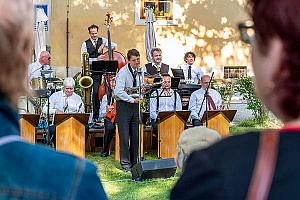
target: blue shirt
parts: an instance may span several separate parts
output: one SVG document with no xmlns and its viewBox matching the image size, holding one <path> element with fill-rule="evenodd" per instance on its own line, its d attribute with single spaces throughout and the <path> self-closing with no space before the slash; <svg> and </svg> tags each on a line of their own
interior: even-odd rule
<svg viewBox="0 0 300 200">
<path fill-rule="evenodd" d="M 189 105 L 188 108 L 191 112 L 190 116 L 191 116 L 192 119 L 201 119 L 204 112 L 206 108 L 205 104 L 205 100 L 204 102 L 201 110 L 200 112 L 201 104 L 202 102 L 204 97 L 205 91 L 203 88 L 200 88 L 192 93 L 189 101 Z M 222 102 L 221 96 L 219 92 L 213 89 L 209 89 L 208 92 L 208 93 L 212 98 L 217 109 L 219 109 L 221 108 Z"/>
<path fill-rule="evenodd" d="M 132 88 L 133 86 L 133 81 L 134 79 L 132 73 L 130 72 L 128 64 L 123 67 L 120 70 L 117 74 L 116 77 L 116 86 L 114 90 L 114 93 L 116 97 L 118 100 L 122 100 L 130 103 L 134 103 L 134 99 L 133 95 L 129 95 L 125 90 L 127 88 Z M 140 73 L 137 73 L 136 78 L 136 88 L 144 83 L 144 72 L 141 68 Z M 134 73 L 134 69 L 132 67 L 132 69 Z"/>
<path fill-rule="evenodd" d="M 176 107 L 175 109 L 179 111 L 182 110 L 182 105 L 180 96 L 177 92 L 175 93 L 174 90 L 171 89 L 168 95 L 164 92 L 162 92 L 162 89 L 157 89 L 158 93 L 155 92 L 155 91 L 150 95 L 153 97 L 150 97 L 150 118 L 152 119 L 156 119 L 159 111 L 174 111 L 175 94 L 176 94 Z M 156 99 L 157 94 L 161 96 L 159 98 L 159 102 L 158 113 L 157 110 L 157 97 Z M 164 97 L 164 96 L 168 96 L 169 97 Z"/>
<path fill-rule="evenodd" d="M 201 67 L 194 66 L 196 65 L 189 65 L 186 63 L 181 65 L 180 64 L 179 68 L 182 69 L 185 77 L 185 80 L 188 80 L 188 72 L 189 66 L 191 66 L 191 79 L 194 84 L 199 84 L 199 80 L 201 80 L 201 76 L 202 77 L 204 73 L 203 72 L 200 68 Z"/>
</svg>

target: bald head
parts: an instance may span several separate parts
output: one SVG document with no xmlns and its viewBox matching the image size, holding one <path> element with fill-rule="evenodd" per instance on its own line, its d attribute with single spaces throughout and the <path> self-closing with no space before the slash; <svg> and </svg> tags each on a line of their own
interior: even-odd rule
<svg viewBox="0 0 300 200">
<path fill-rule="evenodd" d="M 49 65 L 51 57 L 50 53 L 47 51 L 42 51 L 40 54 L 39 60 L 40 64 L 45 65 Z"/>
<path fill-rule="evenodd" d="M 203 89 L 207 89 L 208 85 L 209 85 L 210 77 L 209 75 L 203 75 L 201 78 L 201 85 Z"/>
</svg>

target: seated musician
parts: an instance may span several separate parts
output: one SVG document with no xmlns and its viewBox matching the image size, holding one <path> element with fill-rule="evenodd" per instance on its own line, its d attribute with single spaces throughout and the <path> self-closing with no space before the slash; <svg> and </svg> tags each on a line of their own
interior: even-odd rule
<svg viewBox="0 0 300 200">
<path fill-rule="evenodd" d="M 204 101 L 203 101 L 205 94 L 205 92 L 208 87 L 210 79 L 210 75 L 202 75 L 200 83 L 202 87 L 192 93 L 189 101 L 189 105 L 188 108 L 191 112 L 191 114 L 192 122 L 194 126 L 198 126 L 202 125 L 201 120 L 202 117 L 206 109 L 205 99 Z M 208 103 L 208 110 L 216 110 L 221 108 L 222 102 L 221 96 L 219 92 L 213 89 L 209 88 L 208 91 L 208 95 L 207 99 Z"/>
<path fill-rule="evenodd" d="M 163 82 L 162 89 L 158 89 L 154 91 L 151 95 L 150 100 L 150 113 L 151 123 L 154 130 L 155 132 L 157 129 L 157 120 L 158 112 L 161 111 L 169 111 L 182 110 L 182 106 L 181 99 L 180 95 L 175 91 L 171 89 L 171 76 L 168 74 L 163 74 Z"/>
<path fill-rule="evenodd" d="M 52 94 L 49 98 L 49 112 L 48 110 L 48 103 L 47 101 L 43 108 L 43 112 L 46 116 L 49 113 L 49 115 L 59 114 L 66 113 L 84 113 L 84 105 L 80 96 L 75 93 L 74 92 L 75 82 L 73 78 L 71 77 L 66 77 L 63 83 L 64 86 L 62 91 L 59 91 Z M 53 136 L 53 141 L 55 145 L 55 126 L 53 125 L 49 127 L 49 135 L 48 139 L 52 138 Z"/>
<path fill-rule="evenodd" d="M 145 64 L 145 70 L 146 74 L 150 75 L 151 76 L 158 74 L 160 74 L 161 75 L 166 73 L 172 76 L 173 75 L 171 69 L 168 64 L 162 63 L 162 50 L 159 48 L 156 47 L 151 49 L 151 54 L 152 62 L 150 63 Z"/>
<path fill-rule="evenodd" d="M 115 119 L 116 115 L 115 111 L 116 109 L 115 104 L 115 100 L 111 90 L 111 95 L 108 95 L 106 94 L 103 96 L 100 108 L 100 118 L 104 118 L 104 126 L 105 130 L 104 135 L 104 146 L 102 151 L 101 152 L 100 156 L 102 157 L 106 157 L 109 155 L 110 145 L 112 140 L 115 133 L 115 127 L 116 129 L 115 123 Z M 111 82 L 110 83 L 111 89 L 114 90 L 115 86 L 115 78 L 112 78 Z"/>
<path fill-rule="evenodd" d="M 51 77 L 51 74 L 45 74 L 41 73 L 41 70 L 49 70 L 52 68 L 48 65 L 50 64 L 51 57 L 50 53 L 46 51 L 43 51 L 40 53 L 39 60 L 35 62 L 30 64 L 28 67 L 28 80 L 30 81 L 34 78 L 47 78 Z"/>
<path fill-rule="evenodd" d="M 186 62 L 178 67 L 183 70 L 185 78 L 185 80 L 189 83 L 199 84 L 200 80 L 203 75 L 203 71 L 198 66 L 194 65 L 195 60 L 196 58 L 196 54 L 193 52 L 186 52 L 184 56 L 184 61 Z"/>
</svg>

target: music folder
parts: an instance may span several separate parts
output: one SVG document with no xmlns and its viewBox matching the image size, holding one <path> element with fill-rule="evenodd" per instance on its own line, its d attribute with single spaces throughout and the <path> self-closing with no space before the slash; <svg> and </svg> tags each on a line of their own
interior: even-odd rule
<svg viewBox="0 0 300 200">
<path fill-rule="evenodd" d="M 116 73 L 116 72 L 118 68 L 118 61 L 113 60 L 111 61 L 102 60 L 98 61 L 93 61 L 91 66 L 91 70 L 92 74 L 96 75 L 99 74 L 112 73 Z"/>
<path fill-rule="evenodd" d="M 171 68 L 172 72 L 174 77 L 179 77 L 181 79 L 185 79 L 183 70 L 181 69 L 179 69 Z"/>
</svg>

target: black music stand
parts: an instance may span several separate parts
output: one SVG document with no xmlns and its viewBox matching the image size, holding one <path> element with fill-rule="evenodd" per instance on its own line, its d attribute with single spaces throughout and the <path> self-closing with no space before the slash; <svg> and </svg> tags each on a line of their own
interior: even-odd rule
<svg viewBox="0 0 300 200">
<path fill-rule="evenodd" d="M 185 79 L 184 73 L 182 69 L 175 69 L 173 68 L 171 69 L 174 77 L 179 77 L 181 79 Z"/>
<path fill-rule="evenodd" d="M 180 80 L 180 78 L 178 77 L 172 77 L 171 80 L 171 89 L 177 90 L 179 86 Z"/>
<path fill-rule="evenodd" d="M 99 61 L 93 61 L 91 67 L 91 71 L 93 75 L 98 75 L 110 73 L 116 73 L 116 72 L 118 68 L 118 61 L 106 61 L 103 60 Z"/>
</svg>

